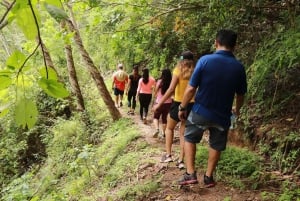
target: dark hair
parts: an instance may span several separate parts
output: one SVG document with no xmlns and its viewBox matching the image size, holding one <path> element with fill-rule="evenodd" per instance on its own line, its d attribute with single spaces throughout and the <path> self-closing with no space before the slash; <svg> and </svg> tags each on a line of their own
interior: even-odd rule
<svg viewBox="0 0 300 201">
<path fill-rule="evenodd" d="M 138 70 L 139 66 L 138 68 L 138 65 L 134 65 L 133 68 L 133 70 Z"/>
<path fill-rule="evenodd" d="M 145 83 L 146 85 L 149 81 L 149 69 L 148 68 L 144 68 L 143 71 L 143 75 L 142 76 L 144 85 Z"/>
<path fill-rule="evenodd" d="M 165 94 L 165 93 L 169 87 L 172 79 L 172 74 L 170 70 L 171 69 L 163 69 L 161 75 L 160 80 L 161 78 L 161 84 L 160 82 L 159 88 L 161 88 L 161 94 Z"/>
<path fill-rule="evenodd" d="M 216 35 L 216 39 L 221 46 L 225 46 L 226 48 L 233 49 L 235 47 L 237 39 L 237 33 L 233 32 L 235 31 L 223 29 L 221 31 L 220 29 Z"/>
</svg>

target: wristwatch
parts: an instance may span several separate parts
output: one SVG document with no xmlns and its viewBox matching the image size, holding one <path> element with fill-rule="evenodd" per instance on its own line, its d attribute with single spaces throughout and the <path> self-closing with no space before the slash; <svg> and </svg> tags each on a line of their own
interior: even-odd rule
<svg viewBox="0 0 300 201">
<path fill-rule="evenodd" d="M 186 111 L 186 108 L 185 108 L 180 105 L 178 107 L 179 112 L 180 111 Z"/>
</svg>

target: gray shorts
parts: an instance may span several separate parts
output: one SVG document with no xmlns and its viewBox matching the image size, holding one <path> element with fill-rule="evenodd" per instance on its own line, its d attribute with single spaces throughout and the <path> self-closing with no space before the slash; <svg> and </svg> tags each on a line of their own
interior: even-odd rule
<svg viewBox="0 0 300 201">
<path fill-rule="evenodd" d="M 184 137 L 185 141 L 192 143 L 198 143 L 201 141 L 203 134 L 205 130 L 209 130 L 209 144 L 211 148 L 218 151 L 222 151 L 226 149 L 227 137 L 228 133 L 228 129 L 224 129 L 222 126 L 218 125 L 191 111 L 186 122 L 185 128 L 185 132 Z"/>
</svg>

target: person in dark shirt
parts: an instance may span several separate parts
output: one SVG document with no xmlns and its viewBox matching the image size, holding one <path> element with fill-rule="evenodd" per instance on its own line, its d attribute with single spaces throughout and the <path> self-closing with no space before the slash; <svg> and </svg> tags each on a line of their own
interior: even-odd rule
<svg viewBox="0 0 300 201">
<path fill-rule="evenodd" d="M 180 185 L 184 185 L 198 183 L 197 176 L 195 169 L 195 165 L 196 143 L 200 143 L 204 130 L 209 130 L 209 152 L 207 169 L 204 175 L 204 184 L 208 187 L 212 187 L 216 184 L 213 178 L 213 174 L 221 155 L 221 151 L 225 150 L 227 141 L 227 136 L 230 125 L 230 118 L 233 112 L 237 117 L 240 113 L 240 109 L 243 104 L 244 99 L 244 95 L 247 91 L 246 73 L 244 67 L 235 57 L 233 53 L 237 38 L 237 34 L 230 30 L 220 30 L 216 36 L 215 42 L 216 52 L 213 54 L 203 56 L 198 61 L 184 94 L 183 99 L 179 107 L 178 115 L 181 120 L 185 120 L 187 115 L 186 112 L 189 101 L 195 96 L 195 102 L 186 122 L 184 137 L 184 150 L 186 158 L 186 172 L 180 180 L 178 181 Z M 234 100 L 236 100 L 235 105 L 235 109 L 232 108 Z"/>
<path fill-rule="evenodd" d="M 127 114 L 132 115 L 134 115 L 134 111 L 136 107 L 136 95 L 138 86 L 138 82 L 141 77 L 141 76 L 138 71 L 138 66 L 135 66 L 134 65 L 132 74 L 129 75 L 129 79 L 126 92 L 128 103 L 129 110 Z"/>
</svg>

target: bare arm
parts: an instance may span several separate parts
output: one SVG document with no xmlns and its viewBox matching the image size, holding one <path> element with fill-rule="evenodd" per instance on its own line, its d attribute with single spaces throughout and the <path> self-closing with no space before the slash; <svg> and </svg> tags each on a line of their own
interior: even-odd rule
<svg viewBox="0 0 300 201">
<path fill-rule="evenodd" d="M 182 109 L 183 108 L 187 108 L 188 105 L 192 98 L 193 98 L 197 88 L 194 87 L 190 85 L 188 85 L 185 90 L 183 97 L 183 99 L 180 105 Z M 178 116 L 180 120 L 185 120 L 186 118 L 186 114 L 187 116 L 186 110 L 183 110 L 178 112 Z"/>
<path fill-rule="evenodd" d="M 177 85 L 179 81 L 179 77 L 175 75 L 173 75 L 172 78 L 171 82 L 169 87 L 163 96 L 160 100 L 158 104 L 155 105 L 153 109 L 154 111 L 160 107 L 167 99 L 171 97 L 174 92 Z"/>
<path fill-rule="evenodd" d="M 126 89 L 127 92 L 127 94 L 131 86 L 131 79 L 128 79 L 127 91 Z"/>
<path fill-rule="evenodd" d="M 244 102 L 244 95 L 236 95 L 235 108 L 235 109 L 234 113 L 238 116 L 240 115 L 240 110 Z"/>
</svg>

